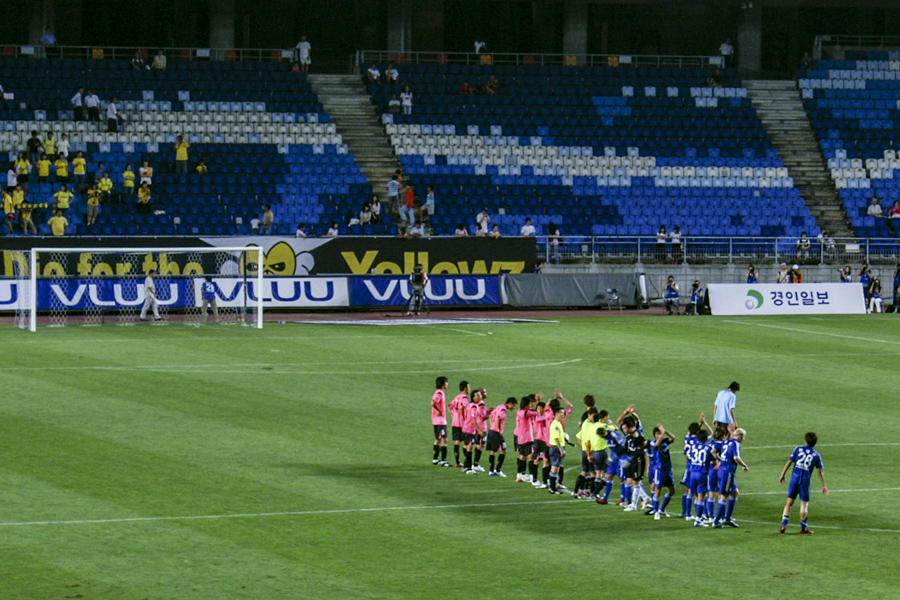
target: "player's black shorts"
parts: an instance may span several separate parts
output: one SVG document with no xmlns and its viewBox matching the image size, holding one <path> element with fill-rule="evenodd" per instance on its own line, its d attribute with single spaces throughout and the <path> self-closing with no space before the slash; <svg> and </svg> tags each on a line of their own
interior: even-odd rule
<svg viewBox="0 0 900 600">
<path fill-rule="evenodd" d="M 465 438 L 461 427 L 457 427 L 453 426 L 451 432 L 453 441 L 464 441 Z"/>
<path fill-rule="evenodd" d="M 506 451 L 506 444 L 503 435 L 496 431 L 492 430 L 488 432 L 486 444 L 486 450 L 490 452 L 495 452 L 501 450 Z"/>
<path fill-rule="evenodd" d="M 466 445 L 477 444 L 477 438 L 478 438 L 477 434 L 471 433 L 465 433 L 464 444 Z"/>
<path fill-rule="evenodd" d="M 536 459 L 548 457 L 547 453 L 548 447 L 546 443 L 540 440 L 534 440 L 534 458 Z"/>
<path fill-rule="evenodd" d="M 518 445 L 518 454 L 522 456 L 526 456 L 527 457 L 531 455 L 533 450 L 533 442 L 529 442 L 527 443 Z"/>
<path fill-rule="evenodd" d="M 434 425 L 434 436 L 436 440 L 446 439 L 447 435 L 446 429 L 446 425 Z"/>
<path fill-rule="evenodd" d="M 642 480 L 646 469 L 646 458 L 642 451 L 638 456 L 633 457 L 625 472 L 626 479 L 631 479 L 635 481 L 639 481 Z"/>
<path fill-rule="evenodd" d="M 583 449 L 581 453 L 582 459 L 582 472 L 589 473 L 595 470 L 590 460 L 590 455 L 586 452 Z"/>
</svg>

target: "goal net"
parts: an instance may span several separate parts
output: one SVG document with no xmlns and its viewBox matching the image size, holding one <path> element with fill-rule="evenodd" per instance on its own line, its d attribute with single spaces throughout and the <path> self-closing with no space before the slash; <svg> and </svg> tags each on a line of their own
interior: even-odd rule
<svg viewBox="0 0 900 600">
<path fill-rule="evenodd" d="M 235 323 L 262 328 L 263 310 L 260 298 L 263 293 L 263 252 L 259 246 L 224 248 L 37 248 L 30 251 L 28 265 L 21 270 L 27 275 L 28 288 L 22 295 L 28 307 L 22 314 L 17 313 L 17 322 L 35 331 L 38 324 L 55 326 L 117 324 L 122 325 L 180 323 L 196 325 L 207 323 Z"/>
</svg>

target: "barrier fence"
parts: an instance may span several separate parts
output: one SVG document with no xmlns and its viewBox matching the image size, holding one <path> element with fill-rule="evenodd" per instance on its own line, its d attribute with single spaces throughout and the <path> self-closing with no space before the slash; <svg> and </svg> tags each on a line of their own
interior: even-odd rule
<svg viewBox="0 0 900 600">
<path fill-rule="evenodd" d="M 386 50 L 361 50 L 356 53 L 355 64 L 362 71 L 373 63 L 380 65 L 390 62 L 398 64 L 443 64 L 466 65 L 509 65 L 532 66 L 539 65 L 592 66 L 613 67 L 624 66 L 647 67 L 695 67 L 723 66 L 722 56 L 677 56 L 593 54 L 547 54 L 501 53 L 487 52 L 479 53 L 457 52 L 401 52 Z"/>
<path fill-rule="evenodd" d="M 550 263 L 606 263 L 635 264 L 640 263 L 685 264 L 783 263 L 815 264 L 900 263 L 900 239 L 831 238 L 828 242 L 812 238 L 802 244 L 797 237 L 682 237 L 680 243 L 669 241 L 660 244 L 655 236 L 561 236 L 557 245 L 547 236 L 538 237 L 538 260 Z"/>
<path fill-rule="evenodd" d="M 139 47 L 93 46 L 77 46 L 61 45 L 44 47 L 43 45 L 5 45 L 0 50 L 0 56 L 7 58 L 20 58 L 91 59 L 131 60 L 134 56 L 135 52 L 139 52 L 144 60 L 150 62 L 161 48 L 168 61 L 213 60 L 222 61 L 236 61 L 273 62 L 289 61 L 294 58 L 295 49 L 231 48 Z"/>
</svg>

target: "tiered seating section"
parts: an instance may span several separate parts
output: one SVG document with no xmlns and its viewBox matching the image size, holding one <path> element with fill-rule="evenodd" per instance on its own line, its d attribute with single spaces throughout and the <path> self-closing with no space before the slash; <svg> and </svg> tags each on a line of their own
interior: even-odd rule
<svg viewBox="0 0 900 600">
<path fill-rule="evenodd" d="M 885 217 L 895 201 L 900 200 L 900 163 L 895 147 L 900 126 L 900 52 L 847 52 L 847 60 L 820 60 L 812 68 L 798 72 L 799 83 L 807 110 L 818 137 L 833 178 L 856 234 L 865 237 L 892 237 L 900 235 L 900 223 L 890 219 L 867 216 L 872 197 L 879 199 Z"/>
<path fill-rule="evenodd" d="M 392 94 L 408 83 L 414 94 L 414 114 L 383 115 L 391 141 L 409 177 L 422 189 L 430 183 L 436 187 L 437 209 L 433 222 L 436 233 L 451 234 L 460 222 L 474 230 L 474 217 L 485 205 L 505 236 L 517 234 L 526 217 L 532 217 L 540 236 L 555 224 L 564 235 L 654 235 L 660 225 L 679 226 L 685 236 L 796 236 L 803 230 L 813 236 L 819 231 L 757 117 L 739 80 L 730 71 L 723 74 L 722 88 L 707 86 L 713 69 L 682 69 L 617 67 L 400 65 L 400 85 L 368 84 L 374 103 L 384 111 Z M 500 81 L 497 95 L 461 95 L 464 82 L 483 86 L 491 74 Z"/>
<path fill-rule="evenodd" d="M 372 195 L 369 186 L 302 73 L 291 72 L 288 63 L 203 62 L 169 60 L 167 71 L 158 72 L 132 70 L 128 61 L 0 59 L 0 81 L 16 98 L 0 102 L 0 144 L 14 161 L 16 152 L 23 151 L 33 129 L 43 138 L 51 130 L 57 140 L 64 131 L 70 140 L 69 161 L 80 150 L 84 152 L 90 174 L 103 162 L 120 192 L 125 164 L 131 163 L 135 173 L 145 159 L 153 168 L 153 215 L 136 214 L 133 197 L 125 197 L 127 203 L 104 205 L 98 222 L 89 232 L 82 222 L 86 197 L 81 193 L 67 215 L 76 233 L 134 235 L 186 234 L 211 235 L 249 233 L 249 221 L 271 203 L 278 234 L 292 234 L 299 222 L 306 222 L 311 233 L 324 233 L 333 220 L 348 221 L 335 207 L 359 206 Z M 92 89 L 102 100 L 100 123 L 74 121 L 70 100 L 79 86 Z M 189 137 L 191 170 L 202 157 L 209 169 L 208 175 L 174 173 L 174 144 L 179 133 Z M 118 109 L 128 122 L 118 133 L 106 133 L 105 106 L 113 96 L 118 97 Z M 50 202 L 58 184 L 31 184 L 27 202 Z M 388 223 L 370 228 L 369 233 L 390 233 L 393 229 Z"/>
</svg>

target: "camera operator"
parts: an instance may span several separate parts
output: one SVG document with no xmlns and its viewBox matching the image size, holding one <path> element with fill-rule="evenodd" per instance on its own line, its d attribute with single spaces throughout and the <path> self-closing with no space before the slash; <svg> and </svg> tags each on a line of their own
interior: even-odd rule
<svg viewBox="0 0 900 600">
<path fill-rule="evenodd" d="M 428 282 L 427 274 L 424 272 L 422 264 L 417 264 L 414 268 L 414 270 L 410 277 L 409 281 L 411 292 L 409 303 L 407 307 L 406 315 L 411 315 L 414 309 L 416 315 L 419 315 L 423 306 L 430 314 L 425 297 L 425 287 Z"/>
<path fill-rule="evenodd" d="M 699 280 L 695 280 L 692 285 L 691 290 L 690 302 L 685 311 L 685 315 L 701 315 L 701 307 L 704 297 L 704 292 L 700 285 Z"/>
</svg>

